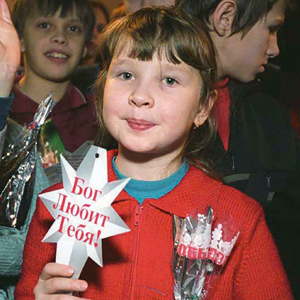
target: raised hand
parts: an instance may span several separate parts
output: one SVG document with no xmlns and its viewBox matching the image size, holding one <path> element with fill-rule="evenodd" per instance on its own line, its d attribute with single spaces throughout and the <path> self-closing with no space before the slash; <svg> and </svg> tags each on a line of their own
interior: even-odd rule
<svg viewBox="0 0 300 300">
<path fill-rule="evenodd" d="M 5 0 L 0 0 L 0 96 L 4 97 L 9 95 L 13 84 L 14 80 L 15 73 L 20 63 L 20 44 L 18 35 L 12 23 L 9 11 L 7 4 Z"/>
</svg>

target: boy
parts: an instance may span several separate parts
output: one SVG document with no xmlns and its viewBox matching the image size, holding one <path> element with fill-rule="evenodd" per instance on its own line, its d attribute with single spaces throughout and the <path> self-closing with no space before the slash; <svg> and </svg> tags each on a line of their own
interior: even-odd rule
<svg viewBox="0 0 300 300">
<path fill-rule="evenodd" d="M 38 103 L 45 98 L 50 91 L 54 91 L 53 98 L 58 102 L 52 114 L 52 120 L 67 150 L 74 150 L 88 139 L 93 139 L 96 129 L 96 123 L 91 95 L 85 98 L 81 92 L 70 83 L 70 77 L 80 61 L 85 51 L 85 45 L 91 34 L 94 22 L 93 11 L 88 2 L 84 0 L 54 1 L 31 1 L 23 0 L 17 1 L 14 10 L 15 23 L 21 40 L 21 48 L 25 56 L 25 74 L 13 88 L 14 97 L 10 94 L 20 57 L 20 50 L 18 36 L 12 24 L 7 6 L 4 0 L 0 0 L 0 69 L 0 154 L 2 149 L 6 128 L 7 132 L 6 141 L 11 142 L 15 131 L 15 125 L 11 126 L 11 122 L 9 118 L 7 128 L 5 127 L 7 113 L 13 100 L 12 116 L 23 124 L 31 122 Z M 20 275 L 23 255 L 23 248 L 28 229 L 35 206 L 36 195 L 42 190 L 49 186 L 49 182 L 41 168 L 37 168 L 37 172 L 31 205 L 26 222 L 21 230 L 0 226 L 0 299 L 13 299 L 13 291 Z"/>
<path fill-rule="evenodd" d="M 235 187 L 259 201 L 264 206 L 268 224 L 275 239 L 297 298 L 299 294 L 299 259 L 295 258 L 300 249 L 299 240 L 299 230 L 296 226 L 299 222 L 299 160 L 298 141 L 292 129 L 288 113 L 284 107 L 264 90 L 264 86 L 256 81 L 250 82 L 259 74 L 263 72 L 269 59 L 278 55 L 277 32 L 284 21 L 285 11 L 291 4 L 288 0 L 275 0 L 271 1 L 253 0 L 236 1 L 232 0 L 208 0 L 204 1 L 186 0 L 176 0 L 175 6 L 203 22 L 208 28 L 211 37 L 215 45 L 218 56 L 218 65 L 223 82 L 219 84 L 216 111 L 219 135 L 214 147 L 216 153 L 221 154 L 221 158 L 216 166 L 222 173 L 225 183 Z"/>
<path fill-rule="evenodd" d="M 88 46 L 88 52 L 84 60 L 83 64 L 86 65 L 92 65 L 97 63 L 96 58 L 96 47 L 98 38 L 100 34 L 103 29 L 109 22 L 110 21 L 109 14 L 108 10 L 104 4 L 98 0 L 90 0 L 90 2 L 93 8 L 95 16 L 95 23 L 93 31 L 93 35 L 90 42 Z"/>
<path fill-rule="evenodd" d="M 12 13 L 12 19 L 21 40 L 21 50 L 24 56 L 24 76 L 13 86 L 13 93 L 15 97 L 10 116 L 21 125 L 31 123 L 38 104 L 53 90 L 53 100 L 59 101 L 52 113 L 51 118 L 52 122 L 51 126 L 58 134 L 61 139 L 66 150 L 73 152 L 87 140 L 93 140 L 97 128 L 91 94 L 85 98 L 79 90 L 70 83 L 71 76 L 85 54 L 87 50 L 86 45 L 92 34 L 94 23 L 94 12 L 88 1 L 82 0 L 56 1 L 38 1 L 18 0 Z"/>
</svg>

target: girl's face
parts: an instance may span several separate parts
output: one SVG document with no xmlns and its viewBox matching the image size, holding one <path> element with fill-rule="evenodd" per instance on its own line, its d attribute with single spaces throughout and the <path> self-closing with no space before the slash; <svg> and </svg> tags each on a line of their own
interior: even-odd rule
<svg viewBox="0 0 300 300">
<path fill-rule="evenodd" d="M 199 110 L 199 102 L 201 95 L 202 80 L 198 71 L 192 67 L 184 63 L 177 65 L 170 63 L 166 58 L 155 55 L 151 61 L 141 61 L 122 55 L 113 58 L 108 71 L 104 92 L 103 107 L 103 116 L 104 122 L 109 132 L 119 143 L 120 150 L 125 149 L 131 152 L 155 156 L 165 156 L 176 158 L 180 153 L 184 146 L 193 123 L 199 126 L 207 119 L 207 113 Z"/>
</svg>

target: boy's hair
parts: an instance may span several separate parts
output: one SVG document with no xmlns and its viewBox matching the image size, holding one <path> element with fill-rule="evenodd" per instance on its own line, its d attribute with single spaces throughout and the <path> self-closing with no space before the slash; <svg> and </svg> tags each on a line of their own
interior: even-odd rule
<svg viewBox="0 0 300 300">
<path fill-rule="evenodd" d="M 60 17 L 64 18 L 75 9 L 76 14 L 80 20 L 85 26 L 86 32 L 86 42 L 91 38 L 95 21 L 95 17 L 92 6 L 88 0 L 16 0 L 13 8 L 12 15 L 12 20 L 20 38 L 22 38 L 25 23 L 28 17 L 33 16 L 53 16 L 56 12 L 60 10 Z"/>
<path fill-rule="evenodd" d="M 283 1 L 285 9 L 291 9 L 294 5 L 294 0 L 235 0 L 237 9 L 234 21 L 232 27 L 232 34 L 240 32 L 244 35 L 259 21 L 265 17 L 272 9 L 274 5 L 277 1 Z M 209 18 L 214 11 L 222 0 L 175 0 L 175 7 L 180 10 L 189 15 L 196 18 L 201 21 L 207 24 L 209 23 Z"/>
<path fill-rule="evenodd" d="M 199 108 L 209 108 L 211 104 L 211 96 L 216 94 L 214 88 L 218 78 L 215 56 L 215 51 L 211 40 L 208 34 L 186 16 L 182 17 L 182 13 L 176 11 L 168 8 L 153 8 L 148 7 L 140 10 L 132 14 L 116 20 L 105 28 L 101 35 L 99 42 L 98 49 L 102 59 L 101 64 L 103 68 L 95 84 L 97 105 L 96 107 L 100 123 L 102 136 L 100 138 L 99 142 L 102 147 L 109 148 L 116 147 L 118 144 L 112 144 L 113 140 L 106 130 L 102 119 L 103 113 L 103 97 L 106 78 L 109 67 L 113 57 L 118 57 L 123 51 L 127 51 L 129 57 L 143 61 L 151 61 L 155 53 L 160 57 L 166 57 L 172 64 L 179 64 L 183 62 L 198 70 L 202 80 L 202 87 L 201 96 L 199 103 Z M 197 129 L 191 128 L 186 146 L 183 155 L 190 163 L 195 165 L 208 173 L 210 169 L 207 163 L 205 155 L 208 151 L 208 146 L 215 136 L 216 128 L 213 118 L 209 117 L 208 121 Z"/>
</svg>

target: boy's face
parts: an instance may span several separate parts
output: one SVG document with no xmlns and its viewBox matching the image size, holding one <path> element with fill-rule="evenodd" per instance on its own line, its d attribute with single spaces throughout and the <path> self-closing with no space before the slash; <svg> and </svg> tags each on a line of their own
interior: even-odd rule
<svg viewBox="0 0 300 300">
<path fill-rule="evenodd" d="M 104 12 L 98 7 L 94 7 L 95 19 L 95 24 L 93 32 L 93 38 L 96 39 L 98 38 L 104 27 L 107 23 Z"/>
<path fill-rule="evenodd" d="M 82 57 L 85 50 L 85 42 L 86 34 L 84 24 L 80 21 L 75 12 L 69 14 L 64 18 L 59 17 L 60 13 L 58 10 L 55 15 L 46 17 L 36 16 L 28 17 L 25 24 L 21 41 L 21 48 L 25 55 L 25 74 L 29 75 L 31 74 L 50 81 L 61 82 L 68 80 L 75 69 L 78 65 Z"/>
<path fill-rule="evenodd" d="M 238 33 L 228 37 L 224 37 L 221 43 L 217 45 L 220 61 L 221 74 L 224 76 L 228 76 L 243 82 L 248 82 L 254 80 L 257 74 L 264 71 L 264 65 L 267 64 L 268 60 L 280 54 L 277 42 L 277 34 L 278 30 L 284 21 L 284 8 L 283 1 L 279 0 L 275 4 L 267 16 L 255 24 L 246 35 L 242 39 L 242 34 Z"/>
<path fill-rule="evenodd" d="M 109 68 L 105 85 L 103 101 L 103 119 L 108 130 L 114 138 L 118 141 L 121 148 L 131 152 L 157 156 L 164 156 L 169 161 L 177 157 L 184 146 L 190 130 L 194 121 L 198 126 L 206 120 L 207 114 L 202 119 L 202 114 L 198 112 L 201 86 L 202 82 L 198 71 L 184 63 L 177 65 L 172 64 L 165 58 L 159 59 L 156 54 L 151 61 L 142 61 L 130 58 L 126 55 L 121 54 L 118 58 L 114 57 Z"/>
</svg>

